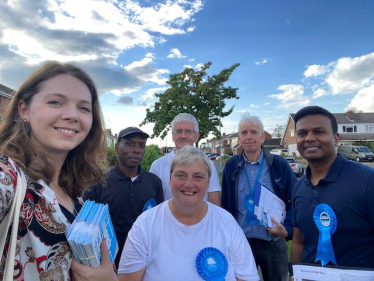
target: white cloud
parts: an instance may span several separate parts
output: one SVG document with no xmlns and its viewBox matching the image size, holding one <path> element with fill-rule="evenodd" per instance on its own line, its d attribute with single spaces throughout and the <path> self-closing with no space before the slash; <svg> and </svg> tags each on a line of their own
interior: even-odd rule
<svg viewBox="0 0 374 281">
<path fill-rule="evenodd" d="M 261 61 L 255 61 L 254 63 L 257 65 L 265 64 L 269 62 L 271 60 L 267 58 L 263 58 Z"/>
<path fill-rule="evenodd" d="M 192 62 L 196 59 L 193 58 L 188 59 L 189 62 Z"/>
<path fill-rule="evenodd" d="M 130 15 L 131 20 L 142 25 L 145 29 L 167 35 L 180 34 L 184 34 L 185 32 L 181 27 L 185 24 L 193 20 L 192 16 L 203 8 L 202 0 L 186 1 L 166 1 L 166 3 L 160 3 L 153 6 L 144 8 L 139 6 L 137 2 L 128 0 L 126 1 L 120 2 L 119 6 Z"/>
<path fill-rule="evenodd" d="M 138 78 L 143 80 L 145 82 L 152 82 L 157 84 L 160 85 L 166 84 L 167 79 L 162 76 L 169 73 L 169 70 L 165 69 L 154 69 L 151 67 L 153 64 L 153 56 L 149 52 L 143 59 L 139 61 L 135 61 L 124 67 L 125 70 L 131 71 L 132 74 L 137 76 Z"/>
<path fill-rule="evenodd" d="M 361 89 L 345 109 L 346 110 L 352 107 L 354 107 L 365 112 L 374 112 L 374 84 L 373 84 L 368 87 Z"/>
<path fill-rule="evenodd" d="M 325 96 L 329 94 L 325 89 L 321 88 L 317 85 L 312 86 L 313 94 L 312 98 L 315 99 L 319 98 L 323 96 Z"/>
<path fill-rule="evenodd" d="M 191 68 L 196 70 L 200 70 L 204 65 L 204 63 L 197 63 L 195 66 L 191 65 L 185 65 L 182 67 L 187 68 Z"/>
<path fill-rule="evenodd" d="M 270 105 L 270 102 L 267 102 L 263 104 L 266 106 Z"/>
<path fill-rule="evenodd" d="M 140 97 L 143 100 L 147 100 L 154 99 L 154 94 L 156 93 L 160 93 L 164 92 L 167 88 L 168 87 L 161 87 L 157 88 L 152 88 L 147 90 L 145 94 Z"/>
<path fill-rule="evenodd" d="M 195 69 L 201 69 L 204 65 L 204 63 L 198 63 L 197 65 L 196 63 Z"/>
<path fill-rule="evenodd" d="M 354 58 L 346 57 L 338 59 L 332 71 L 326 79 L 326 82 L 329 86 L 333 95 L 341 94 L 352 93 L 370 85 L 374 80 L 374 52 L 369 54 Z"/>
<path fill-rule="evenodd" d="M 283 108 L 288 109 L 293 107 L 297 107 L 304 106 L 308 105 L 310 101 L 305 95 L 304 97 L 304 86 L 300 85 L 288 84 L 290 85 L 282 85 L 278 87 L 278 90 L 283 91 L 283 93 L 270 95 L 271 98 L 274 98 L 280 101 L 280 104 L 276 107 L 280 108 Z"/>
<path fill-rule="evenodd" d="M 195 27 L 189 27 L 188 29 L 187 27 L 187 32 L 193 32 L 195 29 Z"/>
<path fill-rule="evenodd" d="M 157 44 L 162 44 L 166 41 L 165 37 L 194 31 L 191 24 L 194 20 L 193 16 L 203 8 L 203 4 L 201 0 L 186 1 L 182 0 L 162 0 L 151 6 L 141 6 L 140 2 L 129 0 L 125 1 L 69 0 L 60 1 L 56 0 L 38 1 L 19 0 L 15 1 L 0 1 L 0 13 L 2 17 L 0 23 L 0 76 L 9 86 L 16 87 L 19 83 L 14 75 L 28 72 L 32 66 L 46 60 L 72 61 L 94 74 L 96 83 L 101 86 L 100 91 L 115 91 L 119 93 L 128 92 L 130 87 L 139 87 L 149 82 L 153 82 L 161 85 L 167 81 L 162 76 L 169 72 L 164 69 L 153 69 L 152 54 L 147 54 L 143 60 L 129 64 L 124 68 L 117 64 L 117 59 L 129 49 L 136 47 L 153 47 Z"/>
<path fill-rule="evenodd" d="M 325 74 L 327 71 L 328 73 L 329 68 L 328 66 L 320 65 L 310 65 L 304 73 L 304 76 L 308 78 L 309 77 L 313 76 L 316 77 Z"/>
<path fill-rule="evenodd" d="M 167 58 L 186 58 L 186 56 L 183 56 L 180 51 L 176 48 L 172 48 L 169 55 L 168 54 Z"/>
</svg>

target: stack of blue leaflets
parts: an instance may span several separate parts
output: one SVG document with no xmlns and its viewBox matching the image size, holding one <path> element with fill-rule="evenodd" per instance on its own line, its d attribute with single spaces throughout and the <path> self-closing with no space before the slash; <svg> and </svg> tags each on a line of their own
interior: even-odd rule
<svg viewBox="0 0 374 281">
<path fill-rule="evenodd" d="M 75 259 L 82 264 L 97 268 L 101 262 L 101 243 L 105 238 L 108 248 L 111 262 L 113 263 L 118 250 L 117 241 L 112 223 L 110 218 L 108 205 L 100 204 L 87 200 L 74 221 L 68 229 L 66 233 L 67 240 L 72 250 Z"/>
</svg>

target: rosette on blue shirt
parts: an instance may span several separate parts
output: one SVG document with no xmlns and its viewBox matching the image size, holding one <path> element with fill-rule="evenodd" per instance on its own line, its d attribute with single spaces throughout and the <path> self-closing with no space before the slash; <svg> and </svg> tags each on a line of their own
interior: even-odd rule
<svg viewBox="0 0 374 281">
<path fill-rule="evenodd" d="M 156 206 L 157 204 L 155 200 L 156 199 L 151 198 L 153 199 L 149 199 L 144 206 L 143 211 L 143 212 L 148 210 Z"/>
<path fill-rule="evenodd" d="M 223 253 L 217 249 L 212 247 L 207 247 L 199 252 L 196 258 L 196 268 L 199 274 L 204 280 L 217 281 L 224 281 L 228 270 L 228 265 L 227 260 Z"/>
<path fill-rule="evenodd" d="M 319 231 L 319 238 L 316 257 L 316 261 L 320 260 L 323 267 L 330 261 L 336 265 L 337 264 L 331 240 L 331 235 L 334 234 L 337 228 L 337 218 L 332 208 L 326 204 L 320 204 L 315 208 L 313 216 L 316 225 Z"/>
<path fill-rule="evenodd" d="M 255 205 L 253 196 L 251 194 L 247 194 L 243 199 L 243 205 L 247 211 L 246 218 L 246 224 L 255 225 L 256 225 L 257 221 L 257 217 L 254 213 L 254 205 Z"/>
</svg>

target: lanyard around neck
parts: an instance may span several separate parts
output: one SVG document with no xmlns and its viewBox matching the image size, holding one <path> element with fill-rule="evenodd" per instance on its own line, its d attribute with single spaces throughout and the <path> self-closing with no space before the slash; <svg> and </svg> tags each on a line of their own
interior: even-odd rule
<svg viewBox="0 0 374 281">
<path fill-rule="evenodd" d="M 246 176 L 246 181 L 247 181 L 250 194 L 253 195 L 257 184 L 260 176 L 261 175 L 264 164 L 264 158 L 263 158 L 260 164 L 259 170 L 258 170 L 254 184 L 253 185 L 251 189 L 250 181 L 248 175 L 247 171 L 248 173 L 246 166 L 249 164 L 247 164 L 243 166 L 244 170 L 245 178 Z"/>
</svg>

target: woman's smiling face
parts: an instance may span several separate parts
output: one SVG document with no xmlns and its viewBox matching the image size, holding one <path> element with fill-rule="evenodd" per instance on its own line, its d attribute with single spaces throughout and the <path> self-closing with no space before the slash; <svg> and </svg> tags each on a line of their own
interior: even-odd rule
<svg viewBox="0 0 374 281">
<path fill-rule="evenodd" d="M 67 155 L 69 151 L 78 146 L 87 136 L 92 126 L 93 117 L 92 114 L 92 96 L 88 86 L 78 79 L 68 74 L 61 74 L 43 82 L 40 86 L 40 91 L 33 96 L 29 105 L 22 101 L 19 103 L 18 108 L 20 117 L 30 123 L 31 129 L 31 139 L 34 146 L 39 150 L 51 157 L 59 155 Z"/>
<path fill-rule="evenodd" d="M 206 165 L 200 160 L 197 160 L 191 164 L 186 164 L 175 166 L 171 174 L 171 177 L 169 183 L 173 195 L 173 199 L 177 206 L 181 207 L 186 206 L 193 206 L 197 205 L 203 201 L 209 186 L 209 176 Z"/>
</svg>

